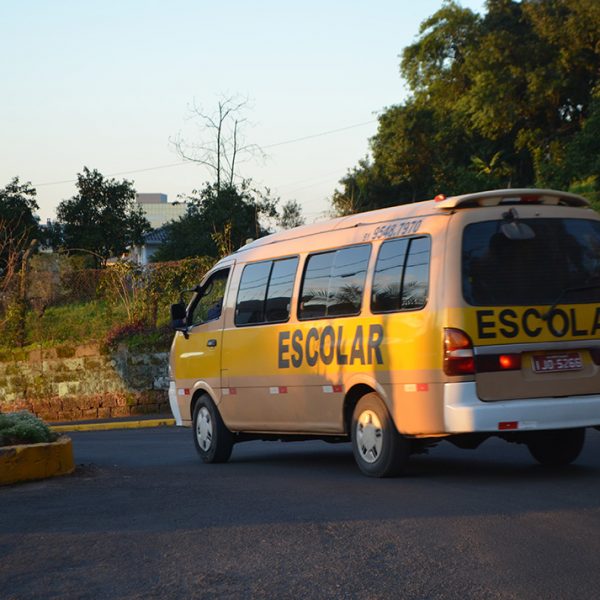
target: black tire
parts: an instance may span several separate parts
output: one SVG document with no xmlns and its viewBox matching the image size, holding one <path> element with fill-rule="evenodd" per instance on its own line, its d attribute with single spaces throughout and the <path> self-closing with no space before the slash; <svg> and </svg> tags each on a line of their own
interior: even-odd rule
<svg viewBox="0 0 600 600">
<path fill-rule="evenodd" d="M 408 461 L 410 454 L 410 441 L 398 433 L 384 403 L 376 393 L 370 393 L 361 398 L 354 409 L 351 426 L 351 435 L 353 452 L 357 465 L 365 475 L 373 477 L 392 477 L 402 473 Z"/>
<path fill-rule="evenodd" d="M 207 395 L 202 395 L 198 400 L 194 409 L 193 422 L 193 435 L 195 447 L 203 462 L 208 463 L 220 463 L 227 462 L 230 457 L 233 446 L 233 436 L 224 424 L 217 408 L 210 397 Z"/>
<path fill-rule="evenodd" d="M 532 433 L 527 443 L 528 448 L 532 456 L 542 465 L 556 467 L 565 466 L 575 461 L 581 452 L 585 439 L 585 428 L 578 428 L 576 429 L 564 429 L 560 430 L 544 431 Z"/>
</svg>

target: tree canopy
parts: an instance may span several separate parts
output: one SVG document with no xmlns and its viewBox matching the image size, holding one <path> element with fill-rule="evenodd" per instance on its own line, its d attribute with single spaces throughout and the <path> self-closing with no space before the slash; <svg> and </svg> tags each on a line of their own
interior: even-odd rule
<svg viewBox="0 0 600 600">
<path fill-rule="evenodd" d="M 70 251 L 87 253 L 94 258 L 94 263 L 98 266 L 112 256 L 117 256 L 123 253 L 128 245 L 142 243 L 143 235 L 151 229 L 142 209 L 135 203 L 135 192 L 132 182 L 125 180 L 106 179 L 100 172 L 84 167 L 83 172 L 77 175 L 77 183 L 78 193 L 70 199 L 62 201 L 57 208 L 57 218 L 61 228 L 63 246 Z"/>
<path fill-rule="evenodd" d="M 571 188 L 600 190 L 600 26 L 600 4 L 595 0 L 487 0 L 485 14 L 479 15 L 453 1 L 446 1 L 441 9 L 422 23 L 417 40 L 402 51 L 400 69 L 412 92 L 406 102 L 387 108 L 379 118 L 378 131 L 371 141 L 372 160 L 363 160 L 341 180 L 342 188 L 334 193 L 333 204 L 338 212 L 357 211 L 430 198 L 440 193 L 453 194 L 489 188 L 534 185 Z"/>
<path fill-rule="evenodd" d="M 241 246 L 250 238 L 255 239 L 268 232 L 263 220 L 276 217 L 276 208 L 277 200 L 270 197 L 269 189 L 262 192 L 252 188 L 248 180 L 238 184 L 208 183 L 200 190 L 194 190 L 188 198 L 188 209 L 185 215 L 165 226 L 168 240 L 161 246 L 153 257 L 154 261 L 176 260 L 192 256 L 208 256 L 216 258 L 228 254 Z"/>
<path fill-rule="evenodd" d="M 4 188 L 0 189 L 0 221 L 3 231 L 8 233 L 14 238 L 20 238 L 25 237 L 27 241 L 34 238 L 39 234 L 38 223 L 38 219 L 33 213 L 39 208 L 36 199 L 36 191 L 29 182 L 21 184 L 18 177 L 14 177 Z"/>
<path fill-rule="evenodd" d="M 0 189 L 0 306 L 2 310 L 6 309 L 7 297 L 13 292 L 18 273 L 23 263 L 33 250 L 40 231 L 37 218 L 33 212 L 39 208 L 36 201 L 36 191 L 29 182 L 21 184 L 18 177 L 14 177 L 4 188 Z"/>
</svg>

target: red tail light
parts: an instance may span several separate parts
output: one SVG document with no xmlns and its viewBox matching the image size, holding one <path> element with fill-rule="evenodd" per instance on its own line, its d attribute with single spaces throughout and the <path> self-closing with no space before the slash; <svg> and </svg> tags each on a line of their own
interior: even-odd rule
<svg viewBox="0 0 600 600">
<path fill-rule="evenodd" d="M 487 355 L 482 355 L 476 357 L 476 371 L 479 373 L 520 370 L 522 363 L 522 359 L 521 354 L 495 354 Z"/>
<path fill-rule="evenodd" d="M 498 361 L 500 366 L 502 370 L 521 370 L 521 354 L 503 354 L 498 357 Z"/>
<path fill-rule="evenodd" d="M 475 373 L 475 364 L 472 341 L 468 335 L 461 330 L 447 327 L 444 331 L 444 372 L 448 375 L 467 375 Z"/>
</svg>

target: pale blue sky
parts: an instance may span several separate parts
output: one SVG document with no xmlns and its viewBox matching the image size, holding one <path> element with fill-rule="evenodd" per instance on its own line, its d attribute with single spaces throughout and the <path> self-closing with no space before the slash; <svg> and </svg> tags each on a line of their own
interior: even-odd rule
<svg viewBox="0 0 600 600">
<path fill-rule="evenodd" d="M 246 139 L 264 146 L 373 121 L 383 108 L 402 101 L 406 92 L 399 74 L 399 53 L 417 36 L 419 24 L 441 6 L 441 0 L 302 1 L 292 2 L 270 0 L 209 2 L 202 0 L 142 1 L 0 0 L 0 40 L 2 93 L 0 97 L 0 188 L 16 175 L 37 185 L 41 218 L 53 217 L 56 204 L 75 193 L 74 183 L 44 184 L 74 179 L 84 165 L 108 175 L 175 163 L 179 160 L 168 140 L 182 130 L 190 132 L 184 118 L 192 100 L 211 111 L 222 94 L 240 94 L 251 99 Z M 267 149 L 268 161 L 244 163 L 240 174 L 272 189 L 283 200 L 298 199 L 309 222 L 330 208 L 328 201 L 339 179 L 368 152 L 368 139 L 377 131 L 375 122 L 335 133 Z M 170 201 L 200 185 L 210 177 L 206 170 L 193 164 L 117 176 L 133 180 L 138 192 L 167 192 Z M 483 1 L 463 0 L 460 4 L 481 12 Z"/>
</svg>

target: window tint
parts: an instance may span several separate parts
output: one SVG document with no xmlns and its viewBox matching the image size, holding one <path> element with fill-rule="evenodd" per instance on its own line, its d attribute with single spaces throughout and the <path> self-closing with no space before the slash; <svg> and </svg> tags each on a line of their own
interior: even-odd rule
<svg viewBox="0 0 600 600">
<path fill-rule="evenodd" d="M 408 310 L 422 308 L 427 303 L 429 274 L 430 250 L 430 238 L 425 237 L 411 239 L 404 275 L 402 287 L 402 308 Z"/>
<path fill-rule="evenodd" d="M 472 305 L 506 305 L 527 306 L 552 304 L 558 300 L 565 303 L 583 303 L 600 302 L 600 222 L 586 219 L 520 219 L 536 234 L 529 240 L 511 240 L 504 235 L 501 228 L 503 221 L 487 221 L 468 225 L 463 232 L 462 258 L 463 272 L 462 288 L 465 300 Z"/>
<path fill-rule="evenodd" d="M 235 314 L 235 325 L 245 325 L 269 322 L 280 322 L 289 319 L 291 297 L 298 261 L 298 257 L 276 261 L 270 261 L 246 265 L 243 271 L 239 288 Z"/>
<path fill-rule="evenodd" d="M 287 320 L 289 318 L 291 299 L 298 262 L 298 257 L 284 260 L 275 261 L 273 265 L 269 282 L 266 301 L 265 316 L 267 322 L 278 322 Z"/>
<path fill-rule="evenodd" d="M 265 262 L 246 265 L 243 271 L 240 283 L 238 294 L 235 317 L 235 324 L 240 325 L 264 322 L 264 307 L 267 287 L 272 261 Z"/>
<path fill-rule="evenodd" d="M 360 310 L 370 251 L 370 245 L 362 245 L 330 252 L 312 255 L 308 259 L 302 286 L 300 311 L 299 316 L 303 319 L 358 314 Z"/>
<path fill-rule="evenodd" d="M 301 301 L 299 313 L 300 318 L 314 318 L 325 317 L 327 313 L 327 303 L 329 279 L 335 256 L 335 252 L 329 252 L 310 256 L 308 259 L 302 286 Z"/>
<path fill-rule="evenodd" d="M 381 245 L 376 264 L 373 281 L 372 300 L 372 309 L 374 313 L 405 310 L 413 310 L 423 308 L 427 301 L 429 277 L 430 247 L 430 238 L 426 237 L 410 238 L 405 238 L 386 241 Z"/>
<path fill-rule="evenodd" d="M 215 273 L 206 283 L 192 302 L 191 319 L 191 325 L 194 326 L 209 321 L 218 319 L 221 315 L 224 296 L 227 281 L 229 273 L 229 269 L 225 269 Z"/>
</svg>

